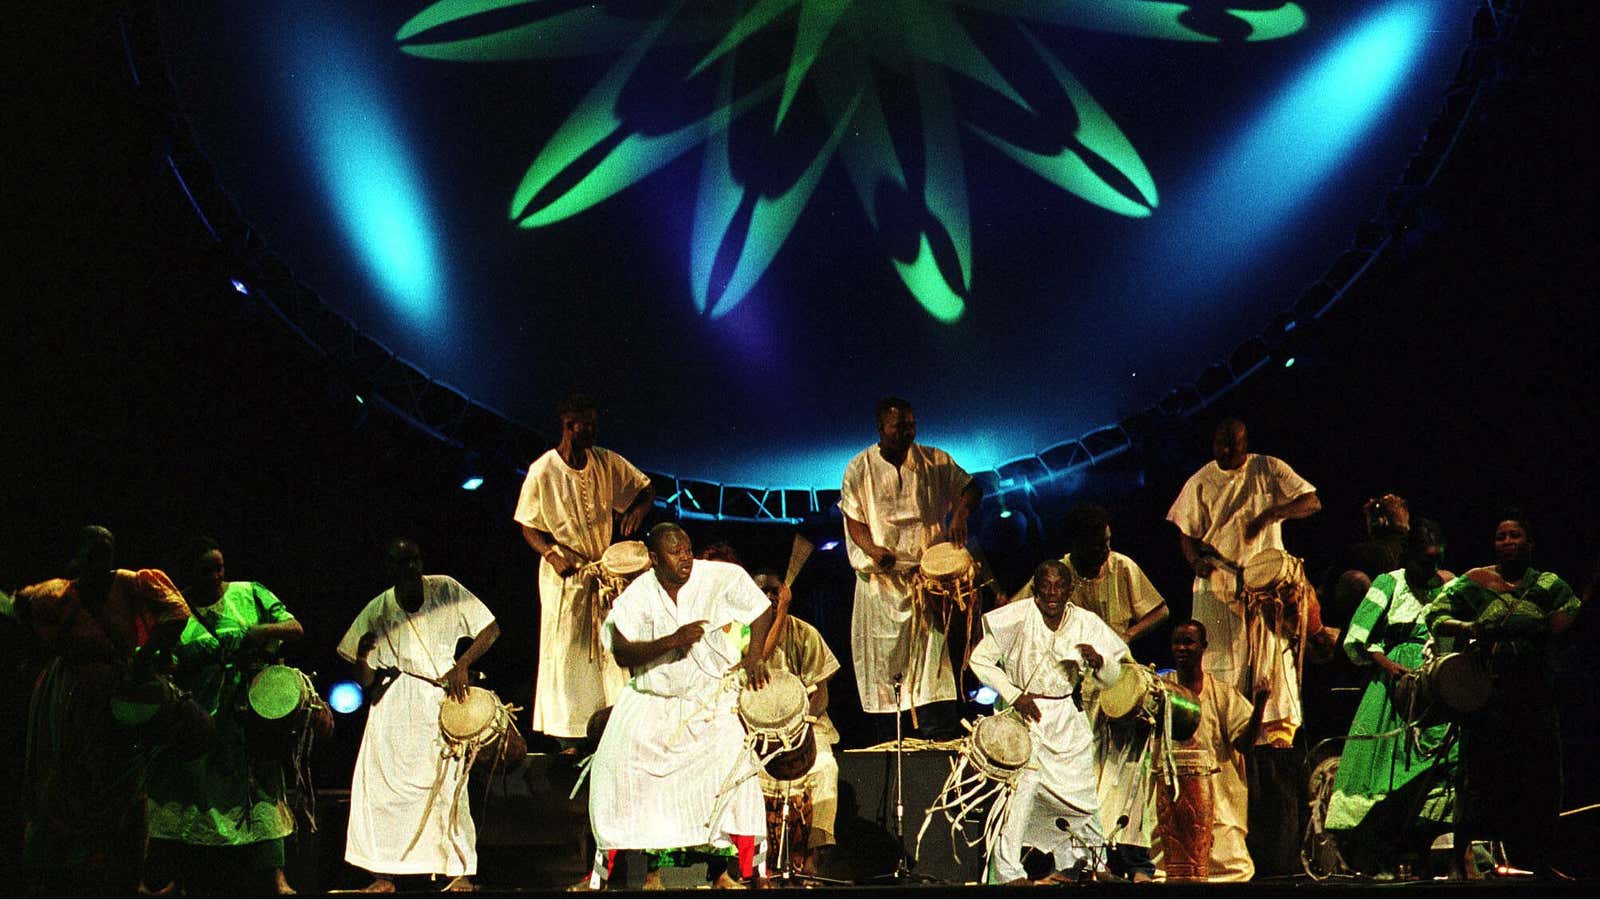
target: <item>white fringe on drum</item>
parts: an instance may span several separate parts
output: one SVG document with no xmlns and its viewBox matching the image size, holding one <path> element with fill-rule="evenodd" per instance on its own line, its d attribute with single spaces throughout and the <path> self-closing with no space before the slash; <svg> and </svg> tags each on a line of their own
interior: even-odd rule
<svg viewBox="0 0 1600 900">
<path fill-rule="evenodd" d="M 928 808 L 916 838 L 915 853 L 920 856 L 920 844 L 936 813 L 943 813 L 950 824 L 950 840 L 953 858 L 958 862 L 957 833 L 969 849 L 981 844 L 987 848 L 995 845 L 1000 826 L 1010 805 L 1021 770 L 1008 770 L 992 765 L 970 739 L 962 743 L 956 759 L 951 760 L 951 771 L 932 806 Z M 993 803 L 986 816 L 981 834 L 969 840 L 962 824 L 970 813 L 992 799 Z"/>
<path fill-rule="evenodd" d="M 414 849 L 426 829 L 431 811 L 453 768 L 459 765 L 461 774 L 456 780 L 456 788 L 452 795 L 449 821 L 453 823 L 457 820 L 464 795 L 470 781 L 470 773 L 484 744 L 478 741 L 453 741 L 447 738 L 441 752 L 434 782 L 420 817 L 418 827 L 401 856 L 402 860 Z M 502 734 L 501 739 L 495 742 L 498 755 L 490 771 L 490 779 L 501 770 L 508 745 Z M 503 707 L 509 714 L 507 722 L 510 731 L 518 731 L 514 715 L 523 709 L 507 702 Z M 454 827 L 447 829 L 452 848 L 464 863 L 467 853 L 456 841 Z"/>
</svg>

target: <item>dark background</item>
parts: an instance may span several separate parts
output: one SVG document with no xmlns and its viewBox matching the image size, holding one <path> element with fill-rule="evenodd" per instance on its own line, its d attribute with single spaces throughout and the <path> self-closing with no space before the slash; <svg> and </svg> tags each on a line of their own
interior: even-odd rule
<svg viewBox="0 0 1600 900">
<path fill-rule="evenodd" d="M 0 586 L 8 590 L 63 573 L 77 527 L 100 522 L 117 533 L 122 566 L 167 568 L 182 582 L 181 546 L 195 532 L 220 538 L 232 578 L 262 581 L 306 624 L 308 639 L 296 658 L 327 682 L 342 671 L 330 649 L 363 603 L 383 589 L 381 544 L 395 534 L 418 539 L 430 571 L 456 575 L 500 617 L 504 634 L 484 666 L 502 697 L 527 704 L 536 648 L 535 563 L 510 519 L 516 485 L 492 483 L 476 494 L 459 491 L 459 456 L 333 389 L 330 368 L 257 304 L 196 273 L 209 266 L 207 240 L 165 169 L 158 133 L 131 108 L 114 21 L 105 5 L 86 4 L 25 25 L 27 104 L 15 109 L 5 177 L 8 259 L 0 401 Z M 991 502 L 980 514 L 979 536 L 1008 589 L 1042 556 L 1060 554 L 1059 514 L 1076 499 L 1098 499 L 1114 509 L 1115 545 L 1142 563 L 1181 619 L 1188 612 L 1187 573 L 1164 513 L 1185 477 L 1208 458 L 1209 426 L 1225 412 L 1248 419 L 1254 449 L 1284 458 L 1321 490 L 1322 514 L 1286 527 L 1288 546 L 1321 573 L 1359 533 L 1361 500 L 1391 489 L 1446 526 L 1450 564 L 1459 570 L 1490 561 L 1490 539 L 1501 508 L 1514 503 L 1532 516 L 1538 566 L 1555 570 L 1581 591 L 1597 566 L 1596 344 L 1592 66 L 1574 36 L 1593 32 L 1594 14 L 1581 4 L 1533 4 L 1526 14 L 1524 41 L 1427 200 L 1428 216 L 1325 320 L 1289 369 L 1271 368 L 1192 421 L 1161 430 L 1110 466 L 1090 470 L 1073 495 L 1034 497 L 1022 516 L 998 520 Z M 1569 808 L 1596 802 L 1596 693 L 1589 657 L 1597 632 L 1592 607 L 1560 656 Z M 841 551 L 818 554 L 800 581 L 796 610 L 819 623 L 848 670 L 849 579 Z M 697 542 L 717 534 L 735 543 L 750 564 L 783 565 L 791 534 L 784 526 L 690 523 Z M 33 655 L 28 640 L 5 622 L 3 705 L 14 727 L 7 747 L 19 751 Z M 358 716 L 320 754 L 319 781 L 344 787 L 360 729 Z M 1309 732 L 1336 733 L 1346 726 L 1329 697 L 1307 697 Z M 835 680 L 836 716 L 847 733 L 856 726 L 849 671 Z M 1134 649 L 1144 658 L 1165 660 L 1164 632 Z M 860 444 L 872 441 L 869 409 L 861 409 Z M 1592 830 L 1593 812 L 1564 822 Z"/>
</svg>

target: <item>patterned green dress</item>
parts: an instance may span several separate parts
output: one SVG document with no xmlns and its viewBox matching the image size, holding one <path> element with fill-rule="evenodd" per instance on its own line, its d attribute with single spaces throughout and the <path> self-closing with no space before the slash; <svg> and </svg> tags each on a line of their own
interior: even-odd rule
<svg viewBox="0 0 1600 900">
<path fill-rule="evenodd" d="M 1325 824 L 1328 830 L 1341 833 L 1341 846 L 1362 869 L 1385 864 L 1389 860 L 1363 859 L 1362 851 L 1394 846 L 1402 832 L 1421 842 L 1451 829 L 1457 749 L 1453 740 L 1446 746 L 1448 723 L 1421 729 L 1414 743 L 1405 729 L 1404 712 L 1396 709 L 1392 693 L 1395 679 L 1374 665 L 1368 653 L 1376 649 L 1403 667 L 1420 667 L 1429 631 L 1424 619 L 1428 604 L 1443 586 L 1437 577 L 1431 578 L 1419 597 L 1402 569 L 1377 576 L 1358 607 L 1342 644 L 1351 662 L 1372 672 L 1343 749 Z M 1399 731 L 1388 737 L 1369 737 Z"/>
<path fill-rule="evenodd" d="M 195 610 L 176 651 L 180 665 L 178 680 L 215 717 L 217 742 L 212 752 L 190 763 L 167 758 L 151 771 L 149 787 L 149 837 L 208 847 L 255 845 L 252 864 L 272 869 L 283 865 L 283 838 L 294 831 L 294 818 L 287 799 L 284 765 L 255 757 L 249 751 L 240 710 L 250 678 L 262 659 L 245 648 L 245 634 L 252 625 L 293 620 L 281 601 L 263 586 L 250 582 L 229 582 L 220 601 Z"/>
<path fill-rule="evenodd" d="M 1486 706 L 1463 721 L 1459 822 L 1458 830 L 1470 837 L 1510 841 L 1513 853 L 1522 850 L 1519 864 L 1539 870 L 1555 842 L 1562 792 L 1562 762 L 1559 713 L 1550 658 L 1550 619 L 1558 613 L 1576 616 L 1583 602 L 1557 574 L 1528 568 L 1518 582 L 1507 585 L 1493 567 L 1469 570 L 1441 589 L 1425 615 L 1430 628 L 1448 617 L 1492 629 L 1477 645 L 1494 681 Z"/>
</svg>

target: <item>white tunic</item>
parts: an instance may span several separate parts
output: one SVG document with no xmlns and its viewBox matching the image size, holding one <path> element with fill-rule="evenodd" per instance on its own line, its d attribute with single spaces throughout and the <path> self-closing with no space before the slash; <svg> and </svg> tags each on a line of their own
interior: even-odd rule
<svg viewBox="0 0 1600 900">
<path fill-rule="evenodd" d="M 1283 549 L 1281 522 L 1270 523 L 1252 541 L 1244 537 L 1245 528 L 1257 514 L 1315 491 L 1315 487 L 1297 474 L 1287 463 L 1270 456 L 1250 454 L 1239 468 L 1225 471 L 1214 461 L 1206 464 L 1188 480 L 1166 516 L 1183 534 L 1211 545 L 1225 558 L 1242 566 L 1264 549 Z M 1207 626 L 1208 644 L 1203 667 L 1220 681 L 1251 697 L 1256 686 L 1250 683 L 1250 646 L 1252 641 L 1242 609 L 1236 597 L 1237 575 L 1219 567 L 1208 579 L 1195 577 L 1193 616 Z M 1286 641 L 1263 627 L 1252 639 L 1260 646 L 1260 668 L 1270 675 L 1269 699 L 1264 718 L 1267 723 L 1286 723 L 1289 735 L 1302 722 L 1293 655 Z"/>
<path fill-rule="evenodd" d="M 877 444 L 856 455 L 846 466 L 839 505 L 845 515 L 868 526 L 874 542 L 896 552 L 896 569 L 884 572 L 851 540 L 845 540 L 849 560 L 857 575 L 852 616 L 852 652 L 862 707 L 866 713 L 894 713 L 894 677 L 909 674 L 911 654 L 918 654 L 917 681 L 902 696 L 899 710 L 957 698 L 944 633 L 931 628 L 922 632 L 912 647 L 912 577 L 926 548 L 944 539 L 945 521 L 972 478 L 942 450 L 915 443 L 899 468 L 885 461 Z"/>
<path fill-rule="evenodd" d="M 1033 743 L 1033 765 L 1023 771 L 1000 831 L 999 846 L 990 850 L 993 881 L 1006 882 L 1023 876 L 1022 849 L 1029 846 L 1055 855 L 1057 869 L 1066 868 L 1104 840 L 1097 816 L 1098 800 L 1092 729 L 1087 715 L 1072 701 L 1073 682 L 1065 662 L 1083 663 L 1077 644 L 1092 645 L 1105 662 L 1092 678 L 1103 687 L 1116 683 L 1127 648 L 1110 627 L 1092 613 L 1067 603 L 1057 630 L 1050 631 L 1034 601 L 1011 602 L 984 615 L 984 636 L 972 654 L 971 670 L 1009 705 L 1025 692 L 1048 699 L 1036 699 L 1042 721 L 1028 723 Z M 1056 819 L 1064 819 L 1073 832 L 1058 827 Z"/>
<path fill-rule="evenodd" d="M 620 595 L 606 621 L 604 637 L 609 651 L 618 632 L 634 643 L 660 639 L 693 622 L 707 620 L 706 635 L 685 653 L 675 650 L 635 669 L 613 710 L 591 768 L 590 819 L 598 849 L 656 850 L 708 844 L 728 845 L 730 835 L 765 835 L 765 813 L 758 779 L 750 777 L 736 788 L 715 828 L 710 821 L 719 791 L 744 752 L 744 729 L 736 711 L 740 681 L 728 671 L 740 661 L 742 630 L 766 611 L 770 602 L 741 567 L 719 561 L 697 560 L 675 603 L 662 588 L 653 569 L 641 576 Z"/>
<path fill-rule="evenodd" d="M 409 675 L 400 675 L 370 708 L 355 766 L 345 858 L 348 863 L 375 873 L 465 875 L 476 874 L 475 829 L 467 803 L 454 804 L 458 785 L 468 774 L 459 762 L 441 767 L 443 741 L 438 720 L 444 690 Z M 370 601 L 345 634 L 336 651 L 353 663 L 362 636 L 371 631 L 379 637 L 367 660 L 374 669 L 389 667 L 436 680 L 454 665 L 457 642 L 463 638 L 474 638 L 495 621 L 491 611 L 475 596 L 450 576 L 426 575 L 424 579 L 424 602 L 416 613 L 409 613 L 398 604 L 392 588 Z M 424 811 L 442 773 L 445 780 L 424 820 Z M 420 825 L 421 835 L 407 853 Z"/>
<path fill-rule="evenodd" d="M 557 737 L 584 737 L 589 717 L 599 709 L 613 704 L 626 678 L 609 654 L 592 645 L 589 607 L 593 586 L 575 572 L 563 579 L 547 559 L 539 565 L 540 640 L 532 729 Z M 613 514 L 622 514 L 649 483 L 647 476 L 619 454 L 596 446 L 589 451 L 589 461 L 582 469 L 572 470 L 553 448 L 530 464 L 514 515 L 516 522 L 548 533 L 565 548 L 583 557 L 577 563 L 597 561 L 612 541 Z"/>
</svg>

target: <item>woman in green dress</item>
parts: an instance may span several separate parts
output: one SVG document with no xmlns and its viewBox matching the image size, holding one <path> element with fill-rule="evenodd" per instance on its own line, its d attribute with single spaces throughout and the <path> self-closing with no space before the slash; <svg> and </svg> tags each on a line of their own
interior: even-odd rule
<svg viewBox="0 0 1600 900">
<path fill-rule="evenodd" d="M 1397 862 L 1423 860 L 1433 838 L 1451 828 L 1456 747 L 1447 722 L 1411 731 L 1407 718 L 1408 711 L 1397 707 L 1394 687 L 1403 676 L 1420 666 L 1431 634 L 1423 619 L 1429 604 L 1452 575 L 1440 569 L 1445 543 L 1441 528 L 1431 520 L 1417 519 L 1407 534 L 1404 567 L 1377 576 L 1357 609 L 1343 641 L 1343 649 L 1353 663 L 1371 673 L 1342 753 L 1324 826 L 1336 835 L 1345 860 L 1366 874 L 1393 872 Z"/>
<path fill-rule="evenodd" d="M 178 681 L 215 717 L 217 742 L 210 753 L 191 762 L 165 758 L 151 773 L 149 788 L 149 833 L 151 840 L 151 875 L 167 860 L 192 895 L 196 890 L 293 893 L 284 875 L 284 838 L 295 830 L 294 816 L 287 802 L 285 762 L 250 746 L 245 723 L 245 695 L 251 678 L 283 642 L 301 639 L 304 630 L 274 594 L 256 582 L 226 581 L 223 553 L 214 539 L 198 538 L 188 556 L 196 577 L 185 592 L 193 616 L 178 646 Z"/>
</svg>

